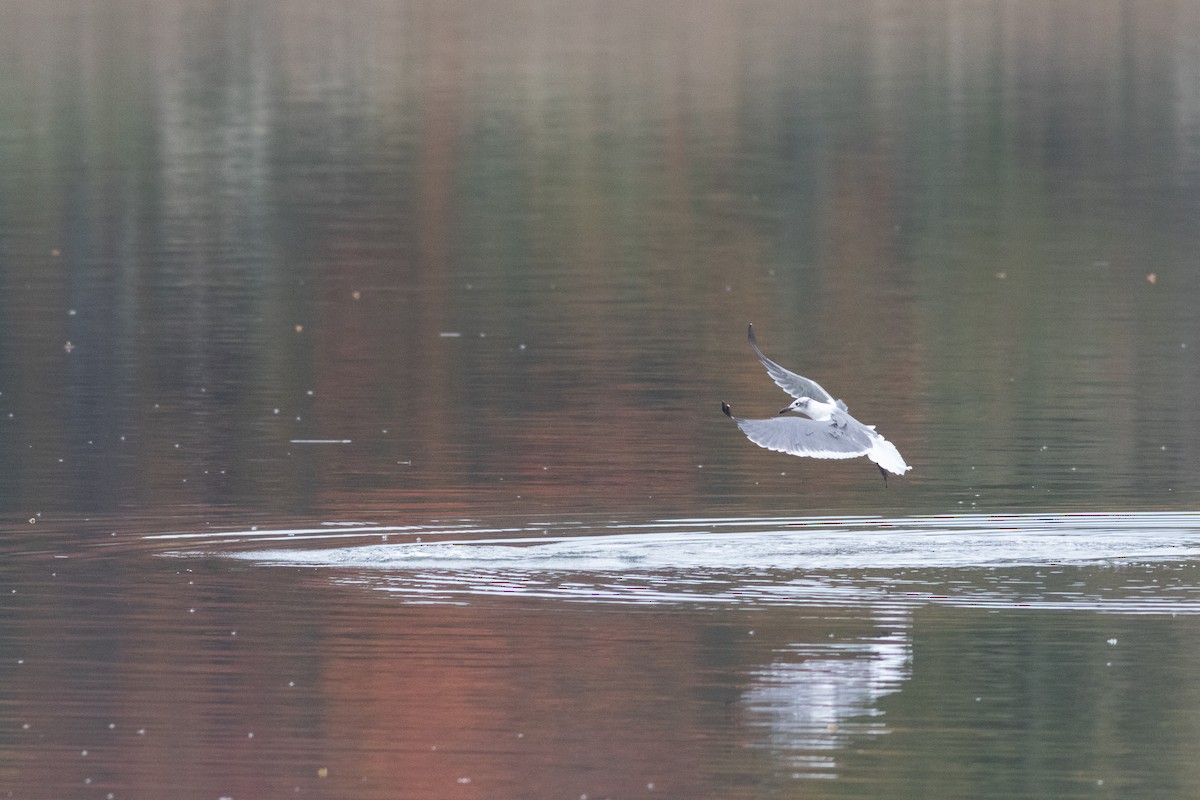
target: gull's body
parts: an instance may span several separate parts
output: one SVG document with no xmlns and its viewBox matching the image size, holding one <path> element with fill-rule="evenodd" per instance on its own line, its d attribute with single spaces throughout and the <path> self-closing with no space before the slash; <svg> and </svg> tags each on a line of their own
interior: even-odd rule
<svg viewBox="0 0 1200 800">
<path fill-rule="evenodd" d="M 758 347 L 751 324 L 748 330 L 749 342 L 756 355 L 776 383 L 796 400 L 781 411 L 782 415 L 792 410 L 805 416 L 779 416 L 766 419 L 745 419 L 733 416 L 727 403 L 722 404 L 723 413 L 732 418 L 742 432 L 754 443 L 767 449 L 799 456 L 829 459 L 843 459 L 866 456 L 877 465 L 886 482 L 888 472 L 901 475 L 911 469 L 905 462 L 893 444 L 875 431 L 875 426 L 863 424 L 849 414 L 847 407 L 841 400 L 836 400 L 816 382 L 789 371 L 767 358 Z"/>
</svg>

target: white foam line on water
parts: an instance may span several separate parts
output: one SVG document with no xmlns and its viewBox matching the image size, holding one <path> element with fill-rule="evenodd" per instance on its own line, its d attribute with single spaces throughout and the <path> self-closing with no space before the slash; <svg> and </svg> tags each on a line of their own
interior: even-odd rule
<svg viewBox="0 0 1200 800">
<path fill-rule="evenodd" d="M 673 583 L 666 577 L 630 583 L 630 576 L 599 574 L 590 583 L 545 576 L 477 570 L 447 572 L 436 571 L 391 574 L 375 571 L 335 577 L 337 583 L 387 593 L 407 602 L 417 599 L 427 602 L 461 603 L 484 597 L 515 597 L 595 604 L 642 605 L 698 605 L 753 608 L 806 606 L 868 610 L 873 618 L 891 619 L 890 626 L 908 627 L 913 610 L 931 604 L 986 610 L 1083 611 L 1106 614 L 1171 616 L 1200 614 L 1200 589 L 1167 597 L 1114 597 L 1105 592 L 1069 596 L 1028 594 L 1004 585 L 996 585 L 991 592 L 979 589 L 967 594 L 944 594 L 944 587 L 927 585 L 921 591 L 889 591 L 844 578 L 818 577 L 770 583 L 739 582 L 734 576 L 710 588 Z"/>
<path fill-rule="evenodd" d="M 1200 614 L 1200 513 L 1122 514 L 1071 515 L 980 515 L 897 518 L 859 517 L 653 520 L 643 524 L 541 520 L 515 527 L 472 527 L 473 521 L 455 520 L 445 525 L 363 526 L 353 529 L 306 528 L 311 538 L 288 536 L 288 529 L 200 535 L 186 544 L 201 551 L 170 553 L 176 556 L 216 555 L 270 565 L 333 569 L 335 582 L 386 592 L 407 602 L 458 603 L 466 598 L 514 596 L 589 603 L 722 605 L 747 608 L 808 605 L 866 608 L 904 614 L 929 603 L 986 609 L 1080 610 L 1116 614 Z M 1110 571 L 1080 570 L 1069 591 L 1054 577 L 1082 567 L 1121 568 L 1128 579 L 1113 587 Z M 380 541 L 388 531 L 399 534 L 399 542 Z M 246 552 L 245 544 L 272 545 Z M 354 544 L 335 537 L 356 536 Z"/>
<path fill-rule="evenodd" d="M 604 526 L 613 529 L 645 529 L 691 527 L 748 527 L 770 524 L 817 526 L 836 524 L 860 524 L 883 520 L 876 516 L 817 516 L 813 517 L 764 517 L 760 518 L 670 519 L 647 523 L 631 523 L 611 524 Z"/>
<path fill-rule="evenodd" d="M 360 527 L 340 526 L 335 529 L 326 528 L 301 528 L 289 529 L 272 528 L 206 532 L 202 533 L 168 533 L 143 535 L 142 540 L 187 540 L 210 541 L 218 539 L 257 540 L 268 540 L 280 538 L 353 538 L 368 535 L 395 533 L 407 533 L 427 535 L 445 535 L 471 533 L 520 533 L 525 528 L 478 528 L 467 526 L 444 527 L 424 526 L 393 526 L 365 525 Z"/>
<path fill-rule="evenodd" d="M 651 523 L 631 523 L 611 524 L 606 527 L 647 529 L 681 527 L 742 527 L 771 524 L 811 528 L 832 526 L 853 527 L 891 526 L 941 528 L 985 527 L 996 530 L 1010 525 L 1026 528 L 1069 525 L 1078 528 L 1124 526 L 1132 523 L 1161 525 L 1200 526 L 1200 512 L 1079 512 L 1063 514 L 973 514 L 933 515 L 892 519 L 879 516 L 856 515 L 838 516 L 736 518 L 683 518 L 658 520 Z"/>
<path fill-rule="evenodd" d="M 891 527 L 764 530 L 711 532 L 688 530 L 661 530 L 607 535 L 440 540 L 316 550 L 272 550 L 229 554 L 233 557 L 279 564 L 320 565 L 382 569 L 427 569 L 460 570 L 474 567 L 541 572 L 651 572 L 667 570 L 799 570 L 987 567 L 1001 565 L 1049 565 L 1131 560 L 1159 561 L 1200 558 L 1200 525 L 1186 528 L 1161 528 L 1100 526 L 1041 528 L 930 528 L 903 521 Z"/>
</svg>

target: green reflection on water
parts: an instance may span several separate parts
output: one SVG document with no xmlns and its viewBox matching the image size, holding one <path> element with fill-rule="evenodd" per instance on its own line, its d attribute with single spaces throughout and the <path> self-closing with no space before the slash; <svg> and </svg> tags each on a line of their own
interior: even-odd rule
<svg viewBox="0 0 1200 800">
<path fill-rule="evenodd" d="M 1200 17 L 1189 4 L 1047 7 L 1042 4 L 660 4 L 614 8 L 598 3 L 360 3 L 331 8 L 319 3 L 11 3 L 4 12 L 3 46 L 18 57 L 0 79 L 0 165 L 10 184 L 0 201 L 0 389 L 0 507 L 96 509 L 205 503 L 281 509 L 476 501 L 486 508 L 759 506 L 930 511 L 1007 507 L 1189 507 L 1196 499 L 1188 467 L 1196 442 L 1197 156 Z M 757 322 L 774 357 L 820 380 L 894 440 L 916 471 L 886 495 L 860 465 L 801 462 L 756 451 L 721 424 L 719 400 L 770 408 L 777 400 L 740 339 L 746 321 Z M 355 446 L 318 454 L 287 446 L 291 438 L 349 438 Z"/>
</svg>

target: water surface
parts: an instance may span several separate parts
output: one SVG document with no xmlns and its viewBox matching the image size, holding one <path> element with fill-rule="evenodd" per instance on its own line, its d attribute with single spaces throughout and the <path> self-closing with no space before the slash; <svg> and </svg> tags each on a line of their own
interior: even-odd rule
<svg viewBox="0 0 1200 800">
<path fill-rule="evenodd" d="M 1176 797 L 1197 795 L 1197 472 L 1200 323 L 1200 15 L 1192 3 L 868 2 L 287 2 L 14 0 L 0 11 L 0 502 L 0 791 L 15 797 Z M 869 461 L 803 461 L 753 447 L 719 411 L 768 416 L 784 404 L 743 339 L 750 321 L 771 358 L 817 380 L 895 443 L 914 471 L 884 486 Z"/>
</svg>

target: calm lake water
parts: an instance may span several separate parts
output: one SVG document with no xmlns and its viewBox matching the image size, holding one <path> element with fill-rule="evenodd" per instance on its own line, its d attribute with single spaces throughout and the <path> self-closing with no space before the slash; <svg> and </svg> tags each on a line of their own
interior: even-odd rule
<svg viewBox="0 0 1200 800">
<path fill-rule="evenodd" d="M 0 6 L 0 703 L 0 797 L 29 798 L 1171 798 L 1200 796 L 1200 360 L 1200 5 L 1186 2 L 534 2 L 10 0 Z M 869 461 L 802 460 L 756 448 L 719 411 L 768 417 L 788 402 L 746 346 L 747 322 L 770 357 L 820 382 L 897 445 L 914 471 L 885 485 Z"/>
</svg>

